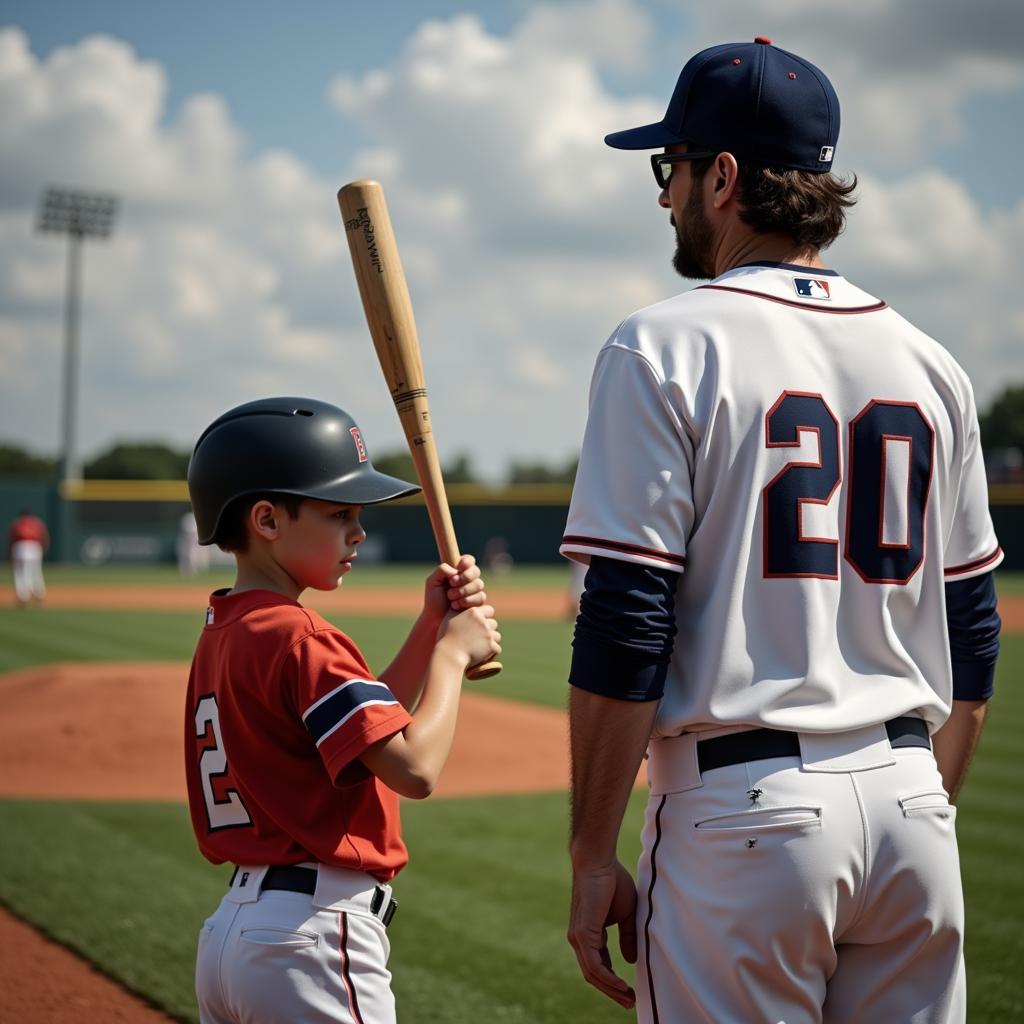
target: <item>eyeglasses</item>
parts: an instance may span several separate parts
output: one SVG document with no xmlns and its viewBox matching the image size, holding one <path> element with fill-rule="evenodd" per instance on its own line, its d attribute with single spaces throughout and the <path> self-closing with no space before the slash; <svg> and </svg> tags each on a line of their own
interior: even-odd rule
<svg viewBox="0 0 1024 1024">
<path fill-rule="evenodd" d="M 677 162 L 681 162 L 707 158 L 715 156 L 717 152 L 711 151 L 691 151 L 683 153 L 660 153 L 652 155 L 650 159 L 656 182 L 661 189 L 667 188 L 673 169 L 672 165 Z"/>
</svg>

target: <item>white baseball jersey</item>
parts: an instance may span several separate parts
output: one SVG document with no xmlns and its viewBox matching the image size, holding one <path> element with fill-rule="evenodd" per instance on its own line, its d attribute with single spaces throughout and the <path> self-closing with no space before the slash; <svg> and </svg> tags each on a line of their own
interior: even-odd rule
<svg viewBox="0 0 1024 1024">
<path fill-rule="evenodd" d="M 733 269 L 710 283 L 635 313 L 620 325 L 600 352 L 591 388 L 590 412 L 561 553 L 585 562 L 594 554 L 683 572 L 676 600 L 678 634 L 653 736 L 742 724 L 808 732 L 847 731 L 915 712 L 937 730 L 951 708 L 952 681 L 943 584 L 991 570 L 1003 559 L 990 520 L 974 398 L 968 377 L 944 349 L 889 308 L 833 272 L 784 264 L 757 264 Z"/>
</svg>

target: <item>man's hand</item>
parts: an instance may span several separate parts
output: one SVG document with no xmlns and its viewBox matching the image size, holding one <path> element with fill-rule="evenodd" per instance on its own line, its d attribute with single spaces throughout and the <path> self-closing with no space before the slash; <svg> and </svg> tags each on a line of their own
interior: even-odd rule
<svg viewBox="0 0 1024 1024">
<path fill-rule="evenodd" d="M 568 940 L 575 951 L 584 979 L 627 1010 L 635 1005 L 635 994 L 629 986 L 612 972 L 606 933 L 608 926 L 618 926 L 620 951 L 628 962 L 636 963 L 637 943 L 635 919 L 637 896 L 634 880 L 614 855 L 624 812 L 651 734 L 657 710 L 657 701 L 637 702 L 614 699 L 573 687 L 570 693 L 570 737 L 572 768 L 572 794 L 570 855 L 573 873 L 573 894 Z"/>
<path fill-rule="evenodd" d="M 574 868 L 572 900 L 568 940 L 573 948 L 585 980 L 624 1008 L 633 1008 L 636 994 L 612 969 L 607 943 L 607 927 L 618 926 L 620 951 L 627 962 L 635 964 L 637 957 L 636 913 L 637 895 L 634 881 L 624 866 L 617 859 L 612 865 L 601 868 Z"/>
<path fill-rule="evenodd" d="M 983 700 L 968 701 L 953 699 L 949 718 L 932 737 L 933 751 L 951 804 L 955 804 L 980 738 L 987 710 L 987 702 Z"/>
</svg>

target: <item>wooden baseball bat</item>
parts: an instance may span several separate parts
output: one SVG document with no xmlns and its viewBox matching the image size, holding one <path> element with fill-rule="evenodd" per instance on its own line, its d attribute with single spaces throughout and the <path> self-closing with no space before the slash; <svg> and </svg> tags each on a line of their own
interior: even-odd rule
<svg viewBox="0 0 1024 1024">
<path fill-rule="evenodd" d="M 381 184 L 371 180 L 359 180 L 343 186 L 337 195 L 361 298 L 374 346 L 412 454 L 441 560 L 455 566 L 460 556 L 432 429 L 418 337 L 409 295 Z M 471 679 L 487 678 L 501 672 L 502 665 L 495 660 L 470 667 L 466 675 Z"/>
</svg>

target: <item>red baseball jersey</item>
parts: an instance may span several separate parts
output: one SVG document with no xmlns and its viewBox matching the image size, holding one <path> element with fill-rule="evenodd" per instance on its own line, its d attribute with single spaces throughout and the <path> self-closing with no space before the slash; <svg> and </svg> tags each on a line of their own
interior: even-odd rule
<svg viewBox="0 0 1024 1024">
<path fill-rule="evenodd" d="M 30 514 L 19 516 L 13 523 L 9 532 L 9 545 L 22 541 L 35 541 L 46 547 L 48 543 L 48 534 L 45 524 L 36 516 Z"/>
<path fill-rule="evenodd" d="M 191 668 L 185 722 L 186 775 L 192 822 L 202 854 L 213 862 L 279 865 L 313 861 L 365 872 L 388 882 L 407 862 L 407 850 L 401 838 L 397 795 L 369 772 L 358 758 L 370 745 L 397 732 L 411 722 L 410 715 L 384 683 L 376 680 L 353 641 L 316 613 L 278 593 L 260 590 L 233 595 L 221 591 L 213 595 Z"/>
</svg>

